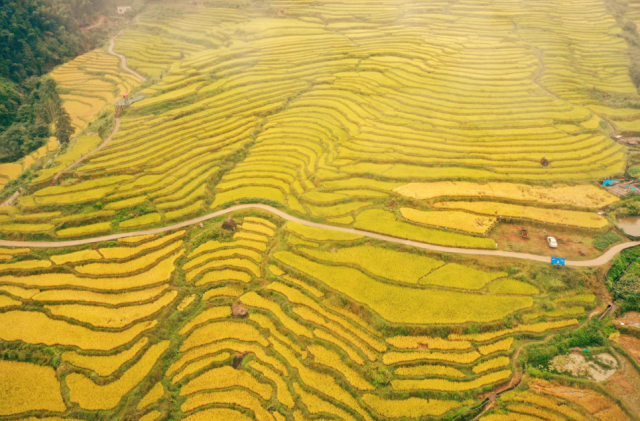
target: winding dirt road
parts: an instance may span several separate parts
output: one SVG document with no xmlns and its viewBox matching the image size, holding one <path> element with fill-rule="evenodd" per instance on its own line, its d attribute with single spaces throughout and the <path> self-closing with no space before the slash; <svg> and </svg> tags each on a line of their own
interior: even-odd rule
<svg viewBox="0 0 640 421">
<path fill-rule="evenodd" d="M 108 53 L 115 56 L 119 58 L 121 66 L 124 70 L 130 73 L 137 78 L 142 82 L 144 82 L 148 79 L 131 69 L 127 65 L 127 60 L 125 56 L 117 53 L 114 50 L 115 42 L 115 38 L 122 34 L 125 31 L 123 30 L 118 33 L 118 34 L 111 38 L 110 43 L 108 49 Z"/>
<path fill-rule="evenodd" d="M 359 235 L 366 237 L 432 251 L 447 253 L 455 253 L 469 255 L 507 257 L 549 263 L 550 257 L 530 254 L 495 250 L 471 249 L 441 246 L 379 234 L 367 231 L 330 225 L 308 221 L 288 214 L 276 208 L 262 204 L 241 204 L 186 221 L 163 227 L 153 229 L 121 233 L 76 240 L 49 242 L 0 240 L 0 246 L 11 247 L 54 248 L 76 246 L 140 235 L 158 234 L 186 227 L 240 210 L 249 209 L 258 209 L 269 212 L 285 220 L 299 223 L 306 226 Z M 592 260 L 578 261 L 566 261 L 567 266 L 589 267 L 603 265 L 611 260 L 624 249 L 640 245 L 640 242 L 627 242 L 613 247 L 602 255 Z"/>
<path fill-rule="evenodd" d="M 84 161 L 89 156 L 103 149 L 110 142 L 114 135 L 118 133 L 120 126 L 120 119 L 116 117 L 115 120 L 115 125 L 113 130 L 109 137 L 102 142 L 97 148 L 84 155 L 76 161 L 56 174 L 50 184 L 52 185 L 56 184 L 60 176 L 65 172 L 75 167 Z M 146 78 L 128 67 L 125 56 L 114 52 L 115 39 L 124 32 L 124 29 L 110 39 L 110 43 L 108 49 L 108 53 L 118 58 L 119 58 L 122 69 L 128 72 L 137 78 L 142 82 L 146 82 Z"/>
</svg>

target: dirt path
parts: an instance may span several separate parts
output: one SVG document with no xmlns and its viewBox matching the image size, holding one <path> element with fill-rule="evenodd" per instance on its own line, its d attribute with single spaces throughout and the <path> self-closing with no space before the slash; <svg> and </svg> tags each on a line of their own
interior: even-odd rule
<svg viewBox="0 0 640 421">
<path fill-rule="evenodd" d="M 101 15 L 96 23 L 93 24 L 82 29 L 86 31 L 89 31 L 96 28 L 101 26 L 105 21 L 105 16 L 103 15 Z"/>
<path fill-rule="evenodd" d="M 21 187 L 20 189 L 16 190 L 8 199 L 1 204 L 0 203 L 0 207 L 3 206 L 8 206 L 12 205 L 19 195 L 21 191 Z"/>
<path fill-rule="evenodd" d="M 77 240 L 50 242 L 0 240 L 0 246 L 13 247 L 32 247 L 36 248 L 77 246 L 128 237 L 141 235 L 158 234 L 186 227 L 243 209 L 258 209 L 272 213 L 288 221 L 296 222 L 307 226 L 335 231 L 361 235 L 366 237 L 427 250 L 446 253 L 456 253 L 469 255 L 507 257 L 549 263 L 550 257 L 496 250 L 469 249 L 434 245 L 351 228 L 340 227 L 308 221 L 288 214 L 280 210 L 264 204 L 241 204 L 211 213 L 194 219 L 163 227 L 153 229 L 107 235 Z M 596 259 L 584 261 L 566 261 L 566 266 L 578 266 L 583 267 L 598 266 L 608 262 L 624 249 L 640 245 L 640 242 L 627 242 L 613 247 Z"/>
<path fill-rule="evenodd" d="M 84 161 L 89 156 L 103 149 L 111 140 L 115 134 L 119 131 L 120 125 L 120 119 L 115 117 L 115 125 L 113 130 L 109 137 L 102 142 L 97 148 L 89 152 L 73 163 L 55 175 L 51 182 L 51 185 L 56 184 L 61 174 L 75 167 Z M 142 82 L 146 81 L 146 78 L 129 68 L 126 63 L 126 57 L 114 52 L 113 50 L 115 43 L 115 38 L 123 33 L 124 29 L 118 33 L 118 34 L 111 38 L 108 50 L 109 54 L 119 57 L 121 66 L 123 69 L 142 81 Z"/>
<path fill-rule="evenodd" d="M 120 35 L 125 31 L 123 29 L 115 36 L 111 38 L 110 43 L 108 49 L 108 53 L 115 56 L 119 58 L 121 66 L 124 70 L 130 73 L 144 83 L 147 79 L 135 71 L 131 69 L 127 66 L 127 60 L 125 56 L 114 52 L 115 38 Z"/>
<path fill-rule="evenodd" d="M 56 174 L 49 185 L 55 185 L 62 174 L 63 173 L 73 168 L 81 163 L 89 156 L 103 149 L 111 140 L 115 134 L 119 131 L 120 123 L 120 119 L 116 117 L 115 121 L 115 125 L 113 130 L 109 137 L 102 142 L 97 148 L 91 151 L 84 155 L 76 161 Z"/>
</svg>

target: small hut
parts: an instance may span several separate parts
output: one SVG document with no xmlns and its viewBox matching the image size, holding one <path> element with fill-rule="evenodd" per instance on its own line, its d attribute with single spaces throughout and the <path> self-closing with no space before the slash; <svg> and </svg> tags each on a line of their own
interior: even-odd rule
<svg viewBox="0 0 640 421">
<path fill-rule="evenodd" d="M 226 220 L 223 222 L 222 227 L 224 229 L 229 230 L 236 233 L 237 227 L 233 219 L 231 214 L 229 214 Z"/>
</svg>

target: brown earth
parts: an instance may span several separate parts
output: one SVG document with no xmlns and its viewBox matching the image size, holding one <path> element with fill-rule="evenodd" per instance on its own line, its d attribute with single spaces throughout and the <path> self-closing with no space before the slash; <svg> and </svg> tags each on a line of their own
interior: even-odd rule
<svg viewBox="0 0 640 421">
<path fill-rule="evenodd" d="M 615 397 L 621 400 L 633 414 L 640 415 L 640 374 L 625 357 L 618 355 L 621 362 L 621 369 L 604 384 L 607 390 Z"/>
<path fill-rule="evenodd" d="M 616 341 L 620 346 L 640 364 L 640 339 L 629 335 L 621 335 Z"/>
<path fill-rule="evenodd" d="M 580 389 L 551 383 L 541 379 L 536 379 L 530 382 L 530 388 L 536 392 L 561 398 L 575 403 L 584 408 L 597 419 L 604 421 L 613 420 L 619 421 L 630 420 L 626 413 L 610 399 L 592 390 L 586 389 Z"/>
<path fill-rule="evenodd" d="M 529 253 L 548 256 L 559 256 L 579 260 L 589 260 L 603 253 L 592 247 L 593 236 L 590 236 L 586 233 L 569 228 L 552 226 L 540 227 L 526 225 L 507 224 L 503 223 L 497 225 L 489 236 L 497 242 L 499 250 L 504 250 Z M 547 236 L 552 236 L 559 240 L 558 249 L 553 249 L 549 248 L 546 239 Z M 528 239 L 521 239 L 521 227 L 525 225 L 528 229 Z M 580 255 L 580 252 L 585 252 L 584 256 Z M 594 236 L 599 234 L 594 232 Z"/>
<path fill-rule="evenodd" d="M 626 325 L 624 326 L 640 329 L 640 312 L 626 312 L 625 315 L 615 320 L 615 323 Z"/>
</svg>

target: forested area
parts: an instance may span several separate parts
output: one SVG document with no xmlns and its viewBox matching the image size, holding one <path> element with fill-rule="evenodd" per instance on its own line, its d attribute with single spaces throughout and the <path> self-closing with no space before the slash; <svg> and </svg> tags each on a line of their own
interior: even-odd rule
<svg viewBox="0 0 640 421">
<path fill-rule="evenodd" d="M 42 145 L 50 135 L 49 128 L 52 122 L 60 121 L 60 127 L 56 131 L 68 132 L 64 122 L 69 118 L 60 105 L 60 100 L 55 89 L 55 82 L 39 78 L 58 65 L 92 48 L 105 34 L 100 31 L 82 31 L 81 29 L 95 21 L 106 5 L 106 0 L 1 0 L 0 5 L 0 162 L 14 161 Z"/>
</svg>

